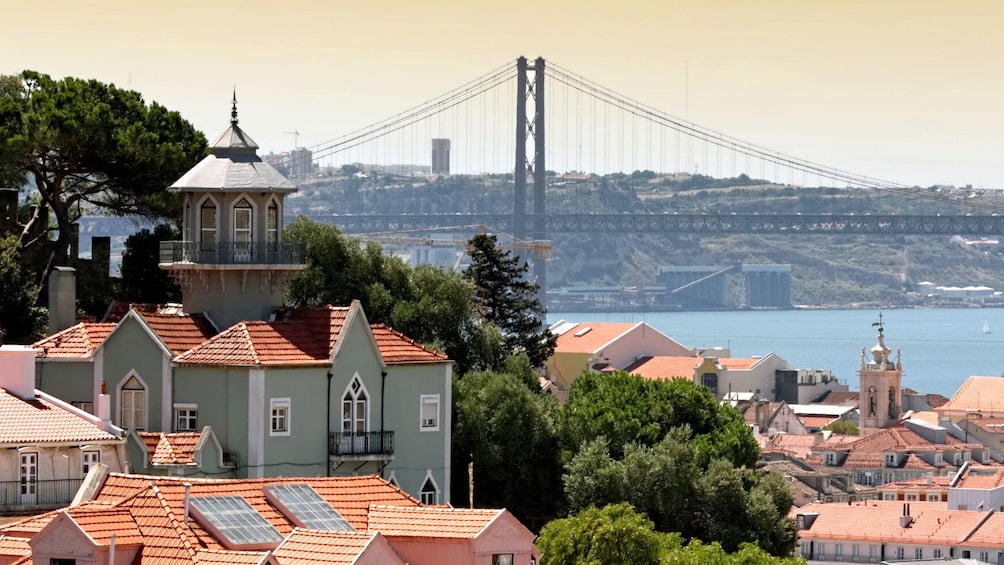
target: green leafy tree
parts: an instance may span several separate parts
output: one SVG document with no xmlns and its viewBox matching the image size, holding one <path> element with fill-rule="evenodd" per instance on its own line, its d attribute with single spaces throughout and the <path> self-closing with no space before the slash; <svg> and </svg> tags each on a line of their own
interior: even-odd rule
<svg viewBox="0 0 1004 565">
<path fill-rule="evenodd" d="M 570 517 L 549 522 L 541 531 L 537 544 L 542 554 L 542 565 L 569 565 L 573 564 L 592 565 L 658 565 L 664 544 L 672 544 L 671 540 L 663 540 L 666 536 L 655 531 L 652 522 L 627 503 L 605 505 L 601 508 L 590 507 Z"/>
<path fill-rule="evenodd" d="M 651 446 L 662 440 L 672 429 L 685 426 L 691 430 L 698 466 L 706 466 L 713 457 L 725 457 L 735 465 L 747 467 L 754 465 L 759 456 L 759 448 L 739 413 L 732 407 L 718 403 L 706 388 L 684 379 L 649 380 L 621 371 L 608 373 L 585 372 L 572 383 L 561 417 L 561 430 L 564 448 L 573 453 L 584 442 L 600 436 L 605 437 L 614 456 L 619 458 L 627 444 L 634 443 Z"/>
<path fill-rule="evenodd" d="M 181 239 L 180 232 L 175 228 L 166 224 L 161 224 L 154 227 L 153 231 L 145 229 L 126 238 L 121 267 L 121 277 L 118 298 L 129 302 L 154 303 L 181 302 L 181 288 L 158 266 L 160 242 Z"/>
<path fill-rule="evenodd" d="M 0 289 L 4 289 L 0 293 L 0 343 L 31 343 L 44 336 L 46 319 L 44 310 L 35 306 L 35 286 L 27 272 L 23 269 L 18 238 L 14 236 L 0 238 Z"/>
<path fill-rule="evenodd" d="M 453 439 L 454 469 L 463 473 L 473 461 L 474 505 L 484 507 L 505 507 L 528 526 L 541 525 L 556 515 L 560 498 L 560 465 L 556 443 L 554 418 L 557 405 L 553 397 L 534 393 L 527 388 L 521 375 L 502 372 L 469 373 L 454 383 L 456 415 Z M 467 481 L 455 475 L 453 500 L 468 501 Z"/>
<path fill-rule="evenodd" d="M 53 266 L 66 264 L 71 225 L 83 212 L 98 209 L 117 215 L 138 215 L 151 218 L 174 217 L 180 212 L 180 197 L 164 190 L 207 153 L 206 138 L 178 114 L 156 103 L 146 104 L 140 94 L 96 81 L 69 77 L 58 80 L 34 71 L 24 71 L 18 77 L 18 88 L 6 78 L 0 96 L 0 178 L 13 176 L 28 180 L 50 214 L 57 236 L 45 275 Z M 41 219 L 36 214 L 23 229 L 22 247 L 33 245 L 40 239 L 26 240 L 28 234 L 49 233 L 32 225 Z"/>
<path fill-rule="evenodd" d="M 546 312 L 537 297 L 538 285 L 525 280 L 529 266 L 499 247 L 496 236 L 488 234 L 479 234 L 470 239 L 467 252 L 472 262 L 463 274 L 474 284 L 476 307 L 481 317 L 497 326 L 501 330 L 508 352 L 525 352 L 533 367 L 541 367 L 553 353 L 558 338 L 541 323 Z"/>
<path fill-rule="evenodd" d="M 845 435 L 859 435 L 859 429 L 857 425 L 850 421 L 846 420 L 836 420 L 827 425 L 822 429 L 831 431 L 836 434 Z"/>
</svg>

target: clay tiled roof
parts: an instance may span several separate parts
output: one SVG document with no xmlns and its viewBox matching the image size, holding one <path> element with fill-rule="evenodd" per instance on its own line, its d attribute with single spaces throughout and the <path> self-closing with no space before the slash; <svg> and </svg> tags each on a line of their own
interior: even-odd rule
<svg viewBox="0 0 1004 565">
<path fill-rule="evenodd" d="M 830 390 L 815 403 L 835 405 L 848 405 L 855 406 L 858 404 L 859 396 L 859 391 L 842 391 Z"/>
<path fill-rule="evenodd" d="M 113 441 L 118 438 L 83 417 L 56 404 L 51 397 L 37 390 L 35 400 L 25 400 L 5 390 L 0 388 L 0 444 L 13 445 L 58 443 L 67 442 L 92 442 Z"/>
<path fill-rule="evenodd" d="M 88 358 L 93 355 L 94 349 L 98 347 L 115 327 L 114 323 L 82 322 L 63 330 L 35 343 L 33 348 L 40 350 L 39 357 L 52 358 Z"/>
<path fill-rule="evenodd" d="M 654 356 L 652 357 L 643 357 L 637 362 L 625 368 L 626 372 L 637 375 L 648 380 L 679 378 L 693 380 L 697 366 L 704 362 L 704 358 L 676 356 Z"/>
<path fill-rule="evenodd" d="M 315 332 L 309 325 L 292 321 L 267 322 L 261 321 L 247 321 L 236 324 L 204 343 L 176 357 L 174 361 L 180 364 L 210 365 L 251 366 L 261 365 L 312 366 L 328 364 L 330 352 L 328 334 Z"/>
<path fill-rule="evenodd" d="M 875 488 L 882 491 L 895 491 L 905 489 L 926 489 L 943 490 L 948 488 L 950 483 L 954 477 L 944 476 L 932 476 L 931 478 L 923 477 L 912 479 L 900 480 L 886 483 Z"/>
<path fill-rule="evenodd" d="M 135 310 L 137 314 L 158 336 L 173 355 L 178 355 L 201 344 L 212 337 L 217 333 L 216 329 L 204 314 L 171 314 L 155 312 L 144 312 Z"/>
<path fill-rule="evenodd" d="M 1004 468 L 975 465 L 971 465 L 955 486 L 959 488 L 980 489 L 980 490 L 997 488 L 1004 484 Z"/>
<path fill-rule="evenodd" d="M 101 508 L 93 506 L 87 506 L 78 509 L 74 508 L 66 512 L 81 529 L 93 540 L 96 545 L 108 546 L 111 542 L 111 536 L 115 535 L 115 545 L 142 545 L 143 539 L 136 522 L 131 513 L 123 508 Z"/>
<path fill-rule="evenodd" d="M 203 432 L 177 432 L 173 433 L 139 432 L 140 437 L 148 449 L 150 456 L 150 463 L 154 465 L 164 465 L 195 464 L 195 450 Z"/>
<path fill-rule="evenodd" d="M 297 527 L 274 552 L 276 559 L 283 565 L 313 565 L 320 563 L 339 565 L 350 565 L 356 562 L 357 557 L 379 534 L 375 531 L 357 532 L 306 530 Z"/>
<path fill-rule="evenodd" d="M 986 548 L 999 549 L 1001 545 L 1001 540 L 1004 539 L 1004 514 L 998 513 L 994 513 L 966 540 L 965 545 L 981 548 Z M 976 513 L 982 515 L 981 511 Z"/>
<path fill-rule="evenodd" d="M 816 438 L 814 434 L 793 434 L 784 433 L 775 435 L 772 442 L 773 449 L 798 457 L 805 457 L 814 447 L 816 443 Z"/>
<path fill-rule="evenodd" d="M 369 510 L 370 528 L 378 530 L 386 537 L 475 538 L 494 520 L 503 512 L 502 510 L 484 509 L 471 509 L 431 506 L 415 506 L 409 507 L 372 505 Z"/>
<path fill-rule="evenodd" d="M 964 413 L 968 411 L 980 412 L 985 416 L 1004 416 L 1004 378 L 999 377 L 971 376 L 965 382 L 945 404 L 937 408 L 938 412 L 947 413 Z"/>
<path fill-rule="evenodd" d="M 261 565 L 266 552 L 220 550 L 202 549 L 195 552 L 195 562 L 201 565 Z"/>
<path fill-rule="evenodd" d="M 15 537 L 8 535 L 0 535 L 0 556 L 15 559 L 12 561 L 7 561 L 0 558 L 0 561 L 7 563 L 23 563 L 17 559 L 30 558 L 32 550 L 26 537 Z"/>
<path fill-rule="evenodd" d="M 718 358 L 718 363 L 728 369 L 733 370 L 747 370 L 762 360 L 762 358 Z"/>
<path fill-rule="evenodd" d="M 447 357 L 418 343 L 399 332 L 382 324 L 375 324 L 370 327 L 382 356 L 386 364 L 427 363 L 433 363 L 445 361 Z"/>
<path fill-rule="evenodd" d="M 840 418 L 832 416 L 798 416 L 799 420 L 808 428 L 815 428 L 820 429 Z"/>
<path fill-rule="evenodd" d="M 556 344 L 555 353 L 571 352 L 576 353 L 594 353 L 639 324 L 632 323 L 611 323 L 589 322 L 587 323 L 579 323 L 558 337 Z"/>
<path fill-rule="evenodd" d="M 897 501 L 869 501 L 850 504 L 842 503 L 813 503 L 804 506 L 791 514 L 818 513 L 810 528 L 798 531 L 801 539 L 878 541 L 891 544 L 956 545 L 969 534 L 985 516 L 984 512 L 948 510 L 945 502 L 911 502 L 909 506 L 912 523 L 907 527 L 900 527 L 900 519 L 904 511 L 904 503 Z"/>
</svg>

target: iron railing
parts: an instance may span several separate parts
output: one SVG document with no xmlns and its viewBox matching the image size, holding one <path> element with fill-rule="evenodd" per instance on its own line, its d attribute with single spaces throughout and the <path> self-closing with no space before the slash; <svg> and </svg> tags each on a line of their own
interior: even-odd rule
<svg viewBox="0 0 1004 565">
<path fill-rule="evenodd" d="M 160 263 L 185 263 L 208 264 L 266 264 L 271 265 L 292 264 L 297 265 L 306 264 L 305 246 L 300 243 L 242 242 L 221 242 L 209 243 L 186 241 L 166 241 L 160 243 Z"/>
<path fill-rule="evenodd" d="M 384 431 L 382 432 L 347 433 L 329 433 L 329 454 L 335 456 L 360 455 L 394 455 L 394 431 Z"/>
<path fill-rule="evenodd" d="M 72 500 L 83 481 L 82 479 L 75 479 L 39 480 L 33 481 L 0 481 L 0 508 L 9 510 L 21 507 L 56 507 L 68 505 Z"/>
</svg>

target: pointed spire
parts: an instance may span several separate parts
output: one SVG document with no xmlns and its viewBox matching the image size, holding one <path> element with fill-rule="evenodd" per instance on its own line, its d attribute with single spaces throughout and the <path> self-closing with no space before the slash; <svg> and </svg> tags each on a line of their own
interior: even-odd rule
<svg viewBox="0 0 1004 565">
<path fill-rule="evenodd" d="M 231 119 L 231 126 L 238 126 L 237 102 L 236 97 L 236 88 L 234 87 L 232 106 Z"/>
</svg>

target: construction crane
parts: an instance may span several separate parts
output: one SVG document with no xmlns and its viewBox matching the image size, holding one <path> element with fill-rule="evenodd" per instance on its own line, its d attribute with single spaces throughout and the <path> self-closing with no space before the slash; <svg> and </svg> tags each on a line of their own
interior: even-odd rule
<svg viewBox="0 0 1004 565">
<path fill-rule="evenodd" d="M 298 137 L 301 133 L 296 129 L 292 130 L 294 131 L 288 131 L 280 132 L 284 134 L 289 134 L 293 136 L 294 141 L 293 145 L 293 149 L 294 149 L 298 147 Z"/>
</svg>

